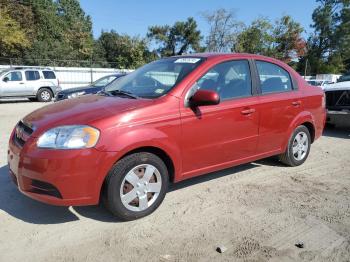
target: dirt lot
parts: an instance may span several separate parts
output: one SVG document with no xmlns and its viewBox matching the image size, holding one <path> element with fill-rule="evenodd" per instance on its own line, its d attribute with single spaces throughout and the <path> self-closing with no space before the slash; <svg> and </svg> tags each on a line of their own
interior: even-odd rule
<svg viewBox="0 0 350 262">
<path fill-rule="evenodd" d="M 152 215 L 137 221 L 129 222 L 117 222 L 102 206 L 90 207 L 54 207 L 39 203 L 21 195 L 8 177 L 6 157 L 7 141 L 13 127 L 21 117 L 44 104 L 24 102 L 19 103 L 0 102 L 0 261 L 135 261 L 312 261 L 350 261 L 350 127 L 345 127 L 334 130 L 326 130 L 324 136 L 313 145 L 309 158 L 305 164 L 296 168 L 284 167 L 272 159 L 260 161 L 229 169 L 184 182 L 171 187 L 161 207 Z M 227 252 L 220 254 L 214 250 L 220 245 L 226 246 Z M 298 242 L 304 242 L 304 248 L 298 248 L 294 245 Z"/>
</svg>

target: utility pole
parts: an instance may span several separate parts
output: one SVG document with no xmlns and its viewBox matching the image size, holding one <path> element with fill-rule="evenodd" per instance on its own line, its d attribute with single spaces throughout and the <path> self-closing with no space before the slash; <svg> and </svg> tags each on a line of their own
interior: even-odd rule
<svg viewBox="0 0 350 262">
<path fill-rule="evenodd" d="M 307 69 L 308 63 L 308 59 L 306 59 L 305 70 L 304 75 L 304 79 L 306 79 Z"/>
</svg>

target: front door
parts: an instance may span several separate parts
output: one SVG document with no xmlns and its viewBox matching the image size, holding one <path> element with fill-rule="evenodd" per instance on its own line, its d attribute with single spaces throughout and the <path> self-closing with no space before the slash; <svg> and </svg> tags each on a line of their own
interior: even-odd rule
<svg viewBox="0 0 350 262">
<path fill-rule="evenodd" d="M 184 106 L 181 110 L 182 132 L 182 147 L 183 169 L 184 177 L 190 177 L 200 173 L 206 170 L 215 169 L 215 166 L 231 162 L 249 157 L 255 154 L 258 138 L 258 129 L 259 113 L 256 109 L 257 98 L 252 95 L 252 84 L 249 64 L 248 60 L 235 60 L 222 63 L 216 65 L 201 77 L 192 88 L 211 90 L 217 91 L 220 96 L 221 101 L 218 105 L 210 106 L 201 106 L 196 108 L 192 108 Z"/>
<path fill-rule="evenodd" d="M 24 90 L 25 90 L 25 86 L 23 76 L 21 71 L 13 71 L 4 75 L 1 80 L 1 87 L 2 93 L 1 91 L 3 97 L 10 96 L 16 96 L 21 95 Z"/>
</svg>

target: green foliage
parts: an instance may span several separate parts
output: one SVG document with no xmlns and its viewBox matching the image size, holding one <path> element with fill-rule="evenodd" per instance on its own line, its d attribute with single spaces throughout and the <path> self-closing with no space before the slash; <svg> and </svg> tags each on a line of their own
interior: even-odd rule
<svg viewBox="0 0 350 262">
<path fill-rule="evenodd" d="M 146 38 L 128 36 L 119 34 L 114 31 L 103 32 L 97 40 L 93 39 L 91 18 L 83 11 L 78 0 L 0 0 L 0 56 L 24 58 L 27 64 L 31 64 L 71 66 L 91 66 L 91 61 L 95 61 L 93 65 L 98 66 L 110 66 L 122 68 L 136 68 L 161 56 L 180 55 L 186 53 L 205 51 L 224 52 L 230 51 L 252 53 L 275 57 L 288 63 L 300 72 L 304 72 L 307 67 L 307 74 L 328 73 L 341 73 L 350 70 L 350 0 L 316 0 L 319 5 L 312 14 L 314 33 L 308 37 L 307 44 L 301 36 L 304 29 L 288 15 L 283 16 L 274 23 L 263 17 L 256 19 L 249 25 L 236 21 L 234 11 L 222 9 L 203 14 L 204 19 L 209 23 L 209 34 L 205 40 L 206 47 L 201 46 L 202 36 L 194 19 L 189 17 L 186 21 L 177 21 L 172 26 L 166 25 L 157 25 L 149 27 Z M 154 47 L 155 51 L 150 51 L 149 46 Z"/>
<path fill-rule="evenodd" d="M 166 26 L 154 26 L 150 27 L 147 36 L 151 39 L 157 41 L 155 42 L 161 46 L 156 51 L 162 56 L 166 56 L 181 55 L 186 52 L 191 51 L 198 51 L 202 50 L 200 44 L 201 38 L 201 34 L 199 30 L 197 30 L 197 24 L 195 20 L 190 17 L 185 22 L 179 21 L 172 26 L 164 25 Z"/>
<path fill-rule="evenodd" d="M 350 1 L 348 0 L 317 0 L 319 6 L 314 11 L 312 15 L 313 21 L 314 34 L 308 38 L 308 53 L 306 57 L 310 64 L 310 74 L 325 73 L 342 73 L 350 69 Z"/>
<path fill-rule="evenodd" d="M 17 55 L 21 50 L 30 46 L 30 43 L 26 35 L 25 30 L 21 29 L 20 24 L 9 15 L 7 9 L 1 7 L 0 12 L 0 56 L 10 56 Z"/>
<path fill-rule="evenodd" d="M 290 16 L 286 15 L 281 18 L 281 19 L 277 21 L 275 27 L 273 31 L 274 51 L 274 57 L 283 61 L 290 64 L 293 60 L 298 60 L 305 55 L 306 51 L 306 42 L 301 35 L 304 30 L 302 26 L 298 23 L 293 20 Z"/>
<path fill-rule="evenodd" d="M 155 55 L 148 50 L 148 46 L 146 40 L 138 37 L 131 37 L 127 35 L 119 35 L 113 30 L 110 32 L 103 32 L 97 41 L 95 48 L 100 52 L 101 56 L 115 67 L 123 69 L 131 69 L 136 68 L 142 65 L 155 59 Z"/>
<path fill-rule="evenodd" d="M 296 22 L 289 16 L 284 16 L 273 24 L 266 18 L 261 18 L 254 20 L 250 26 L 244 28 L 238 36 L 235 44 L 233 50 L 237 52 L 243 52 L 271 56 L 281 60 L 287 63 L 291 63 L 296 60 L 297 60 L 305 54 L 306 44 L 300 35 L 304 31 L 300 24 Z"/>
<path fill-rule="evenodd" d="M 233 48 L 233 51 L 241 53 L 248 53 L 264 55 L 269 55 L 273 52 L 271 51 L 273 41 L 272 32 L 273 26 L 267 18 L 262 17 L 253 21 L 250 26 L 244 28 L 242 32 L 238 35 L 237 40 Z"/>
</svg>

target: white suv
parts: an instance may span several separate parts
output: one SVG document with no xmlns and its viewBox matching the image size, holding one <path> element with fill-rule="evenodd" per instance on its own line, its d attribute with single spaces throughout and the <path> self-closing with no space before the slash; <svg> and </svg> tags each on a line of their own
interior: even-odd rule
<svg viewBox="0 0 350 262">
<path fill-rule="evenodd" d="M 52 100 L 52 99 L 61 89 L 59 86 L 59 82 L 54 71 L 50 69 L 42 68 L 31 68 L 13 68 L 0 72 L 0 98 L 26 97 L 33 101 L 37 100 L 41 102 L 48 102 Z"/>
</svg>

